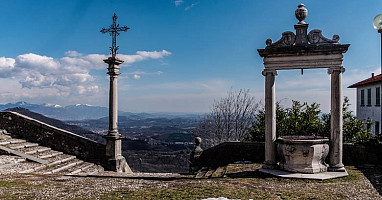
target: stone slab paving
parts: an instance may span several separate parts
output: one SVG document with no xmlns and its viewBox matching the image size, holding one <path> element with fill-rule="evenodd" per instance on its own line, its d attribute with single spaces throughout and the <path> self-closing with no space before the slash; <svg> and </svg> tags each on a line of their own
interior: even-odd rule
<svg viewBox="0 0 382 200">
<path fill-rule="evenodd" d="M 264 173 L 273 175 L 279 177 L 286 178 L 305 179 L 320 180 L 324 180 L 338 178 L 345 177 L 349 175 L 345 169 L 345 172 L 325 172 L 313 174 L 309 174 L 299 173 L 290 172 L 279 170 L 266 169 L 260 168 L 259 171 Z"/>
</svg>

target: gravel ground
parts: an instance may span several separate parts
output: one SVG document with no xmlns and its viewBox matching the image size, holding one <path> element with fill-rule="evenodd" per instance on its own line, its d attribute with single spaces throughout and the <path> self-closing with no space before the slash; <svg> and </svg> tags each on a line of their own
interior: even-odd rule
<svg viewBox="0 0 382 200">
<path fill-rule="evenodd" d="M 249 165 L 238 165 L 230 165 L 228 173 L 226 178 L 206 179 L 180 179 L 168 181 L 159 181 L 139 179 L 114 178 L 76 177 L 64 178 L 50 175 L 27 174 L 9 173 L 1 175 L 0 186 L 0 199 L 201 199 L 225 197 L 231 199 L 256 199 L 260 198 L 269 199 L 382 199 L 378 191 L 381 191 L 381 178 L 382 166 L 373 166 L 347 167 L 350 177 L 326 181 L 318 181 L 287 179 L 280 179 L 268 176 L 255 171 L 260 166 L 259 164 Z M 147 175 L 157 176 L 160 174 L 144 174 Z M 169 174 L 161 174 L 165 176 Z"/>
</svg>

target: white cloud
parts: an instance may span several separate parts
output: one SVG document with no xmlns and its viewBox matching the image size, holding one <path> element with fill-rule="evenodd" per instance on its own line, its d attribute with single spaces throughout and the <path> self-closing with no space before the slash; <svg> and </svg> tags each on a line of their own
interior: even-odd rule
<svg viewBox="0 0 382 200">
<path fill-rule="evenodd" d="M 15 59 L 11 58 L 0 57 L 0 69 L 4 69 L 13 68 L 15 63 Z"/>
<path fill-rule="evenodd" d="M 197 3 L 193 3 L 185 8 L 185 11 L 187 11 L 191 9 L 200 3 L 201 2 L 195 2 Z"/>
<path fill-rule="evenodd" d="M 92 70 L 104 69 L 108 66 L 102 61 L 109 55 L 95 54 L 84 54 L 74 51 L 67 51 L 65 57 L 57 58 L 31 53 L 23 54 L 13 58 L 0 57 L 0 78 L 1 82 L 0 91 L 0 101 L 29 100 L 32 102 L 37 99 L 43 102 L 51 101 L 49 102 L 61 101 L 57 99 L 64 99 L 62 103 L 66 103 L 72 100 L 79 99 L 91 96 L 103 99 L 100 94 L 108 93 L 98 85 L 98 79 L 93 74 Z M 162 51 L 138 51 L 133 55 L 127 55 L 119 54 L 120 58 L 127 61 L 122 66 L 128 66 L 136 62 L 151 59 L 159 59 L 172 54 L 163 49 Z M 136 79 L 141 78 L 141 75 L 152 74 L 160 75 L 164 72 L 159 71 L 155 72 L 144 72 L 139 70 L 131 74 Z M 70 97 L 68 98 L 59 98 L 61 97 Z M 93 100 L 97 102 L 102 100 Z"/>
<path fill-rule="evenodd" d="M 160 75 L 164 73 L 162 71 L 150 72 L 146 72 L 138 70 L 139 71 L 129 72 L 125 73 L 127 74 L 131 74 L 144 75 Z"/>
<path fill-rule="evenodd" d="M 140 80 L 141 76 L 137 74 L 134 74 L 134 79 L 138 80 L 139 78 Z"/>
<path fill-rule="evenodd" d="M 136 55 L 129 55 L 119 54 L 118 57 L 119 58 L 125 61 L 121 66 L 127 66 L 132 64 L 133 63 L 138 62 L 149 59 L 158 59 L 171 55 L 171 52 L 164 50 L 160 51 L 138 51 L 137 50 Z"/>
<path fill-rule="evenodd" d="M 78 51 L 74 51 L 70 50 L 64 53 L 67 54 L 65 55 L 72 57 L 78 57 L 82 56 L 82 54 L 77 52 Z"/>
<path fill-rule="evenodd" d="M 25 54 L 17 56 L 15 62 L 15 67 L 19 68 L 23 68 L 33 70 L 38 70 L 43 71 L 47 73 L 49 73 L 49 71 L 54 71 L 58 69 L 60 64 L 60 63 L 53 58 L 51 57 L 43 56 L 31 53 L 27 53 L 29 54 Z"/>
<path fill-rule="evenodd" d="M 15 60 L 16 59 L 10 58 L 0 57 L 0 77 L 7 77 L 11 76 L 11 73 L 14 68 Z"/>
<path fill-rule="evenodd" d="M 183 3 L 185 1 L 181 0 L 175 0 L 174 3 L 176 7 L 177 7 Z"/>
<path fill-rule="evenodd" d="M 69 57 L 64 57 L 59 60 L 67 65 L 74 65 L 89 69 L 104 69 L 106 65 L 102 60 L 107 59 L 108 55 L 98 54 L 91 54 L 83 55 L 75 51 L 69 51 L 65 54 Z M 129 66 L 134 63 L 142 61 L 149 59 L 158 59 L 171 55 L 171 52 L 164 50 L 160 51 L 138 51 L 133 55 L 119 54 L 116 56 L 125 62 L 119 66 L 124 67 Z"/>
</svg>

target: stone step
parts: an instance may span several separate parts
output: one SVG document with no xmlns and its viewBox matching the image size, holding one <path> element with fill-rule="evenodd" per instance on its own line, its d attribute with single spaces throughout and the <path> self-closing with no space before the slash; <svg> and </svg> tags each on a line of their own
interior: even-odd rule
<svg viewBox="0 0 382 200">
<path fill-rule="evenodd" d="M 218 178 L 223 177 L 226 171 L 226 166 L 224 167 L 219 167 L 215 170 L 211 176 L 213 178 Z"/>
<path fill-rule="evenodd" d="M 42 158 L 39 155 L 40 153 L 45 152 L 51 150 L 51 148 L 40 146 L 36 146 L 34 147 L 30 147 L 32 148 L 25 149 L 24 153 L 27 154 L 36 154 L 34 155 L 40 158 Z"/>
<path fill-rule="evenodd" d="M 77 174 L 86 170 L 90 168 L 95 166 L 95 164 L 86 162 L 82 163 L 82 164 L 77 166 L 76 168 L 72 168 L 74 169 L 68 174 L 66 175 L 72 175 Z"/>
<path fill-rule="evenodd" d="M 196 174 L 195 177 L 196 178 L 203 178 L 208 171 L 202 170 Z"/>
<path fill-rule="evenodd" d="M 67 157 L 65 158 L 56 160 L 47 164 L 43 164 L 36 167 L 21 171 L 18 173 L 26 173 L 37 172 L 47 168 L 53 168 L 53 166 L 58 165 L 62 163 L 63 163 L 67 162 L 76 158 L 77 157 L 73 156 L 66 155 Z"/>
<path fill-rule="evenodd" d="M 52 151 L 48 151 L 46 154 L 38 155 L 39 158 L 44 159 L 55 157 L 59 155 L 61 155 L 64 153 L 62 152 Z"/>
<path fill-rule="evenodd" d="M 27 140 L 17 139 L 11 139 L 9 140 L 1 141 L 0 144 L 1 145 L 16 144 L 19 143 L 25 143 L 26 141 Z"/>
<path fill-rule="evenodd" d="M 210 178 L 215 171 L 215 169 L 210 169 L 210 170 L 206 172 L 203 178 Z"/>
<path fill-rule="evenodd" d="M 30 147 L 35 147 L 39 145 L 36 143 L 32 143 L 26 142 L 24 143 L 10 144 L 6 146 L 9 148 L 15 150 L 22 149 Z"/>
<path fill-rule="evenodd" d="M 0 134 L 0 140 L 1 142 L 12 139 L 12 137 L 8 135 Z"/>
<path fill-rule="evenodd" d="M 26 140 L 22 139 L 17 139 L 19 136 L 11 134 L 0 134 L 0 150 L 9 154 L 23 157 L 19 160 L 23 163 L 16 162 L 12 163 L 4 163 L 0 166 L 0 170 L 3 168 L 8 168 L 16 165 L 20 165 L 16 171 L 19 173 L 33 173 L 31 172 L 42 174 L 76 174 L 81 173 L 94 174 L 104 170 L 101 166 L 91 163 L 85 162 L 76 158 L 76 156 L 65 154 L 63 152 L 55 151 L 48 147 L 40 146 L 36 143 L 27 142 Z M 35 162 L 25 162 L 25 160 L 26 160 Z"/>
<path fill-rule="evenodd" d="M 51 162 L 46 165 L 49 167 L 50 167 L 66 162 L 71 160 L 76 159 L 76 156 L 66 155 L 67 154 L 63 154 L 52 158 L 53 159 L 47 160 Z"/>
<path fill-rule="evenodd" d="M 101 166 L 97 165 L 93 165 L 93 166 L 83 170 L 80 172 L 76 174 L 81 175 L 91 175 L 96 174 L 100 172 L 103 172 L 104 170 Z"/>
<path fill-rule="evenodd" d="M 49 162 L 45 160 L 42 160 L 42 159 L 26 154 L 25 154 L 22 152 L 11 149 L 7 147 L 3 146 L 0 145 L 0 151 L 3 152 L 7 153 L 8 154 L 15 155 L 20 157 L 25 158 L 28 160 L 36 162 L 42 164 L 46 164 Z"/>
<path fill-rule="evenodd" d="M 75 161 L 61 163 L 60 165 L 55 166 L 55 168 L 51 170 L 44 172 L 42 173 L 45 174 L 52 174 L 57 173 L 61 171 L 67 170 L 84 162 L 85 161 L 79 160 L 73 160 Z"/>
</svg>

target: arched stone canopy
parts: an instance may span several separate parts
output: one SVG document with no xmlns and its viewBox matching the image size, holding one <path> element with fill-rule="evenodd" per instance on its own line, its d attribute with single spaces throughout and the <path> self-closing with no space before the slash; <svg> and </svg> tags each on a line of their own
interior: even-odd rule
<svg viewBox="0 0 382 200">
<path fill-rule="evenodd" d="M 342 163 L 342 141 L 343 133 L 342 126 L 343 122 L 342 117 L 342 74 L 345 70 L 342 65 L 343 55 L 351 44 L 339 44 L 339 35 L 335 35 L 330 39 L 324 37 L 321 30 L 312 30 L 307 34 L 309 24 L 303 22 L 308 12 L 302 3 L 296 11 L 296 16 L 299 21 L 294 27 L 297 33 L 289 31 L 282 33 L 282 38 L 278 41 L 273 43 L 272 39 L 266 39 L 266 48 L 257 50 L 259 54 L 263 59 L 265 69 L 262 73 L 265 77 L 265 159 L 264 168 L 274 169 L 277 168 L 276 151 L 276 107 L 275 76 L 277 76 L 277 70 L 302 69 L 327 68 L 328 72 L 331 76 L 331 116 L 330 155 L 329 171 L 345 171 L 344 166 Z"/>
</svg>

